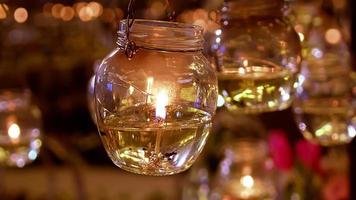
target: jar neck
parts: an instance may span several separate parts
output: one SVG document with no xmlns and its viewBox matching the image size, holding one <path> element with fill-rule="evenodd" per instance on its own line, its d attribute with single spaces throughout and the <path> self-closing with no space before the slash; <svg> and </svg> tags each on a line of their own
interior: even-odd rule
<svg viewBox="0 0 356 200">
<path fill-rule="evenodd" d="M 284 4 L 283 0 L 225 0 L 224 4 L 222 8 L 222 18 L 225 19 L 234 19 L 254 17 L 277 16 L 284 16 L 283 12 Z"/>
<path fill-rule="evenodd" d="M 134 42 L 140 48 L 158 50 L 178 52 L 201 51 L 203 48 L 204 39 L 203 34 L 203 29 L 198 26 L 179 23 L 170 22 L 162 21 L 148 20 L 136 19 L 130 30 L 129 39 Z M 117 44 L 122 48 L 125 47 L 127 40 L 127 32 L 126 34 L 127 26 L 127 20 L 121 20 L 118 35 L 118 40 Z"/>
</svg>

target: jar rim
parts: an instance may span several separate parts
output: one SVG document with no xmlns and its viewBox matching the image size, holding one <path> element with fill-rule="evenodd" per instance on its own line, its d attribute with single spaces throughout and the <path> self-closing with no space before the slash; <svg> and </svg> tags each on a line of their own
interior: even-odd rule
<svg viewBox="0 0 356 200">
<path fill-rule="evenodd" d="M 204 41 L 203 33 L 203 29 L 201 26 L 190 24 L 176 22 L 172 22 L 156 20 L 139 19 L 135 19 L 135 20 L 130 30 L 130 40 L 134 41 L 138 47 L 142 48 L 151 49 L 155 49 L 169 51 L 195 51 L 202 50 Z M 118 42 L 119 46 L 123 46 L 127 40 L 126 32 L 127 30 L 127 20 L 120 20 L 120 24 L 118 33 L 119 37 Z"/>
<path fill-rule="evenodd" d="M 180 30 L 183 28 L 187 30 L 191 30 L 193 29 L 196 31 L 203 31 L 203 29 L 201 26 L 197 25 L 184 23 L 178 22 L 163 21 L 159 20 L 139 19 L 135 19 L 133 24 L 133 28 L 137 27 L 144 28 L 153 28 L 151 27 L 158 28 L 156 27 L 162 28 L 166 28 L 172 30 Z M 124 19 L 120 21 L 120 26 L 126 26 L 123 28 L 126 28 L 127 21 L 128 20 Z"/>
</svg>

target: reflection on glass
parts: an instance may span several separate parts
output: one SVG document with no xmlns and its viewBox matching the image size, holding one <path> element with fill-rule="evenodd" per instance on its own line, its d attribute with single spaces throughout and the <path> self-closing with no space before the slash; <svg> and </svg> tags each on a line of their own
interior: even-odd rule
<svg viewBox="0 0 356 200">
<path fill-rule="evenodd" d="M 0 134 L 0 165 L 5 166 L 14 166 L 22 168 L 23 167 L 37 158 L 42 143 L 40 137 L 41 133 L 40 129 L 41 125 L 41 117 L 39 109 L 35 106 L 31 104 L 31 96 L 29 90 L 2 90 L 0 93 L 0 127 L 1 125 Z"/>
<path fill-rule="evenodd" d="M 95 84 L 95 73 L 94 74 L 90 79 L 88 83 L 87 90 L 87 98 L 88 108 L 92 119 L 94 123 L 96 123 L 95 106 L 94 88 Z M 96 61 L 94 64 L 94 72 L 98 69 L 100 65 L 100 61 Z"/>
</svg>

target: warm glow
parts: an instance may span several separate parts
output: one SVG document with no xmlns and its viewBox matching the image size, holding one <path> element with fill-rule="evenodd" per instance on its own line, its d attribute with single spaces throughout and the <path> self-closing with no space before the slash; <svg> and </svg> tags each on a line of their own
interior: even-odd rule
<svg viewBox="0 0 356 200">
<path fill-rule="evenodd" d="M 249 175 L 247 175 L 243 176 L 240 180 L 240 182 L 244 187 L 248 188 L 252 188 L 254 185 L 254 181 L 253 177 Z"/>
<path fill-rule="evenodd" d="M 85 7 L 81 8 L 78 14 L 80 19 L 83 21 L 89 21 L 91 20 L 94 13 L 92 9 L 88 7 Z"/>
<path fill-rule="evenodd" d="M 98 17 L 102 15 L 103 11 L 103 7 L 100 3 L 96 2 L 91 2 L 87 5 L 87 9 L 88 7 L 92 12 L 92 17 Z"/>
<path fill-rule="evenodd" d="M 239 67 L 238 69 L 238 73 L 241 75 L 245 74 L 246 73 L 246 69 L 242 67 Z"/>
<path fill-rule="evenodd" d="M 8 134 L 11 139 L 15 140 L 19 138 L 21 133 L 20 127 L 15 123 L 13 123 L 13 125 L 12 123 L 8 129 Z"/>
<path fill-rule="evenodd" d="M 303 42 L 305 38 L 303 33 L 299 32 L 298 35 L 301 42 Z"/>
<path fill-rule="evenodd" d="M 165 10 L 165 5 L 160 1 L 154 1 L 151 5 L 149 9 L 149 13 L 151 17 L 156 18 L 157 18 L 163 14 L 164 14 Z"/>
<path fill-rule="evenodd" d="M 243 60 L 243 65 L 244 67 L 248 67 L 249 63 L 250 62 L 246 59 L 247 60 Z"/>
<path fill-rule="evenodd" d="M 61 4 L 55 4 L 52 8 L 51 10 L 52 16 L 56 18 L 60 18 L 61 16 L 61 11 L 64 6 Z"/>
<path fill-rule="evenodd" d="M 328 43 L 332 44 L 336 44 L 340 42 L 341 40 L 341 34 L 339 30 L 337 29 L 330 29 L 326 31 L 325 35 L 325 39 Z"/>
<path fill-rule="evenodd" d="M 14 18 L 16 22 L 20 23 L 24 23 L 28 18 L 28 13 L 26 9 L 24 8 L 17 8 L 14 13 Z"/>
<path fill-rule="evenodd" d="M 77 14 L 79 15 L 80 10 L 86 6 L 88 4 L 85 2 L 77 2 L 79 3 L 75 3 L 74 6 L 73 6 Z"/>
<path fill-rule="evenodd" d="M 164 119 L 166 118 L 166 107 L 168 104 L 168 95 L 166 91 L 164 90 L 159 91 L 159 92 L 156 97 L 156 117 L 158 117 Z"/>
<path fill-rule="evenodd" d="M 63 7 L 65 8 L 61 9 L 60 16 L 64 21 L 71 21 L 69 20 L 73 19 L 74 15 L 75 14 L 74 9 L 73 9 L 70 7 Z"/>
<path fill-rule="evenodd" d="M 0 19 L 5 19 L 7 16 L 6 12 L 8 9 L 7 10 L 7 5 L 5 4 L 1 4 L 0 7 Z"/>
</svg>

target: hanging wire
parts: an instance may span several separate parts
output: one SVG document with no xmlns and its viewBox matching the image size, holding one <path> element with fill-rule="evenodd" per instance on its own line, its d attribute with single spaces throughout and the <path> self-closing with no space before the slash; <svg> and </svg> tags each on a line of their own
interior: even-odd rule
<svg viewBox="0 0 356 200">
<path fill-rule="evenodd" d="M 135 19 L 135 12 L 134 8 L 135 0 L 130 0 L 128 6 L 128 12 L 126 22 L 126 42 L 124 46 L 123 47 L 125 54 L 126 55 L 128 59 L 132 59 L 135 54 L 136 54 L 139 47 L 138 47 L 134 41 L 130 39 L 131 26 L 132 27 L 133 26 Z M 176 19 L 176 13 L 172 8 L 170 0 L 166 0 L 167 6 L 168 6 L 169 14 L 168 16 L 170 21 L 175 21 Z"/>
<path fill-rule="evenodd" d="M 133 5 L 134 7 L 135 0 L 130 0 L 129 3 L 128 7 L 128 11 L 126 25 L 126 42 L 124 48 L 125 55 L 126 55 L 128 59 L 131 59 L 136 53 L 138 49 L 135 42 L 132 40 L 130 40 L 130 34 L 131 28 L 134 23 L 135 19 L 135 11 Z"/>
</svg>

